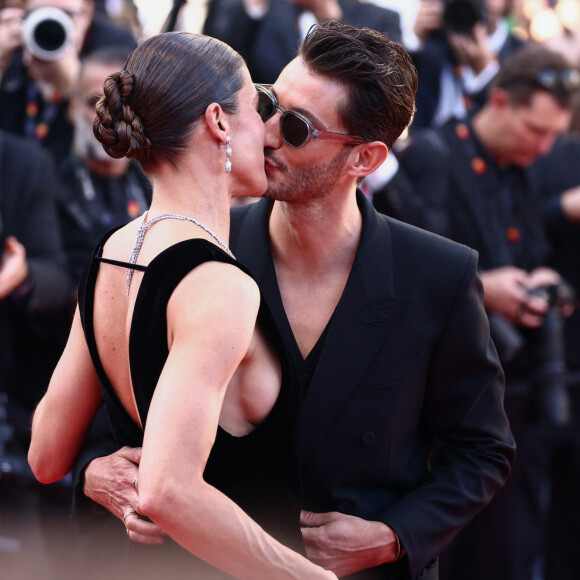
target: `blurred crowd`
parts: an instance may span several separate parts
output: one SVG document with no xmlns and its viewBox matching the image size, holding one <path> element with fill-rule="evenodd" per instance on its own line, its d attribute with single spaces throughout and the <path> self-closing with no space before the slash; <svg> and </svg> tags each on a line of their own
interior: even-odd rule
<svg viewBox="0 0 580 580">
<path fill-rule="evenodd" d="M 294 55 L 301 39 L 312 24 L 329 18 L 378 29 L 406 45 L 420 74 L 414 121 L 396 144 L 384 165 L 360 185 L 379 211 L 475 248 L 480 254 L 480 269 L 492 334 L 506 372 L 506 406 L 519 451 L 510 481 L 442 556 L 441 579 L 545 580 L 575 578 L 575 546 L 580 535 L 575 520 L 580 511 L 575 492 L 580 483 L 580 313 L 576 308 L 580 285 L 580 8 L 579 0 L 217 0 L 0 0 L 0 577 L 5 578 L 80 578 L 83 550 L 89 549 L 68 526 L 70 482 L 41 487 L 35 484 L 26 462 L 31 413 L 44 391 L 66 339 L 76 299 L 76 286 L 90 251 L 105 232 L 142 214 L 151 200 L 150 182 L 135 163 L 109 158 L 92 136 L 92 101 L 108 75 L 121 68 L 130 51 L 145 37 L 167 30 L 199 31 L 224 40 L 245 57 L 255 82 L 272 83 Z"/>
</svg>

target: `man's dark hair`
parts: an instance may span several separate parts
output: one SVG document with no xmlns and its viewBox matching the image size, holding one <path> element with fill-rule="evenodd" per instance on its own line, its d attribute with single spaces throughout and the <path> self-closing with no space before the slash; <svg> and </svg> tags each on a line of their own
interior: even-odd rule
<svg viewBox="0 0 580 580">
<path fill-rule="evenodd" d="M 538 91 L 548 92 L 563 108 L 570 108 L 572 95 L 580 88 L 580 74 L 563 55 L 538 44 L 531 43 L 521 47 L 504 60 L 499 71 L 489 87 L 501 88 L 507 92 L 513 104 L 518 105 L 529 105 L 532 97 Z"/>
<path fill-rule="evenodd" d="M 348 88 L 349 98 L 345 103 L 339 104 L 339 113 L 344 124 L 350 134 L 360 136 L 368 141 L 381 140 L 390 148 L 411 121 L 415 108 L 414 101 L 417 88 L 417 73 L 410 56 L 401 44 L 390 40 L 386 34 L 367 28 L 356 28 L 338 21 L 332 20 L 313 26 L 299 49 L 299 56 L 313 73 L 331 78 L 344 84 Z"/>
</svg>

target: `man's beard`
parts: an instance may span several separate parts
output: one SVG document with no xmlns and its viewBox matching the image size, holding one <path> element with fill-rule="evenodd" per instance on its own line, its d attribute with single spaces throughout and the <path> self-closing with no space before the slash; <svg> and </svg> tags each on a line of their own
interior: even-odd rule
<svg viewBox="0 0 580 580">
<path fill-rule="evenodd" d="M 274 159 L 279 173 L 280 181 L 274 184 L 268 179 L 268 187 L 263 197 L 275 200 L 293 202 L 309 202 L 325 197 L 338 181 L 341 171 L 350 152 L 351 148 L 347 146 L 343 146 L 339 153 L 325 165 L 319 164 L 297 168 L 290 167 L 276 159 L 271 148 L 266 148 L 265 157 Z"/>
</svg>

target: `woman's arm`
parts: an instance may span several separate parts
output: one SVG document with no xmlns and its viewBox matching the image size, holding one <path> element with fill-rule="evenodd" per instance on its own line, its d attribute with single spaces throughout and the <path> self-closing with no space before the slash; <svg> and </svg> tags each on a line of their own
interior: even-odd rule
<svg viewBox="0 0 580 580">
<path fill-rule="evenodd" d="M 259 303 L 258 289 L 253 281 L 236 268 L 213 262 L 202 265 L 182 281 L 173 294 L 167 309 L 170 353 L 156 389 L 146 422 L 142 456 L 139 472 L 139 505 L 135 507 L 138 512 L 149 517 L 183 547 L 211 564 L 239 578 L 305 579 L 335 578 L 334 574 L 324 570 L 270 537 L 228 497 L 204 481 L 203 474 L 209 454 L 214 443 L 221 409 L 228 382 L 245 355 L 252 339 Z M 227 546 L 227 559 L 223 554 Z"/>
<path fill-rule="evenodd" d="M 28 454 L 28 461 L 37 479 L 43 483 L 51 483 L 65 476 L 71 469 L 102 399 L 102 395 L 82 329 L 79 312 L 77 308 L 66 346 L 51 379 L 48 390 L 37 407 L 33 416 L 31 442 Z"/>
</svg>

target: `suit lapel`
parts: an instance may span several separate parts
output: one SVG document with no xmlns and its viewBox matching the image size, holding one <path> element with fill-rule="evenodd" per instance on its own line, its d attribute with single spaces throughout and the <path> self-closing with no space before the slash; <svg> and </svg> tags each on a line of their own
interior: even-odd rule
<svg viewBox="0 0 580 580">
<path fill-rule="evenodd" d="M 363 217 L 363 229 L 360 245 L 344 291 L 333 317 L 302 411 L 299 450 L 301 461 L 305 461 L 309 455 L 324 438 L 339 416 L 408 304 L 409 298 L 397 296 L 393 264 L 390 229 L 386 218 L 378 214 L 364 195 L 358 193 L 357 198 Z M 231 248 L 240 261 L 248 268 L 258 283 L 279 328 L 289 326 L 283 310 L 272 261 L 269 242 L 268 223 L 272 203 L 264 199 L 246 208 L 232 212 Z"/>
<path fill-rule="evenodd" d="M 299 458 L 304 462 L 340 417 L 342 411 L 399 319 L 408 303 L 408 298 L 396 296 L 390 233 L 387 220 L 377 214 L 365 197 L 358 193 L 358 200 L 363 216 L 363 233 L 355 261 L 344 291 L 333 317 L 325 343 L 307 394 L 302 413 L 299 446 Z"/>
</svg>

